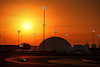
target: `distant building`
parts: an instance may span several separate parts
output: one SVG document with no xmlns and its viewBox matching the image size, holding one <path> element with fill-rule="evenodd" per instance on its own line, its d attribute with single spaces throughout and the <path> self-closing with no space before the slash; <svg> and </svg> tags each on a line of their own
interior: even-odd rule
<svg viewBox="0 0 100 67">
<path fill-rule="evenodd" d="M 96 44 L 92 44 L 92 48 L 96 48 Z"/>
<path fill-rule="evenodd" d="M 84 46 L 88 48 L 89 48 L 88 40 L 87 42 Z"/>
<path fill-rule="evenodd" d="M 71 51 L 73 53 L 79 53 L 77 54 L 88 53 L 89 51 L 89 50 L 86 46 L 80 45 L 74 45 L 74 46 Z"/>
<path fill-rule="evenodd" d="M 48 51 L 54 51 L 55 49 L 55 44 L 56 46 L 56 51 L 68 51 L 72 49 L 72 47 L 70 43 L 64 39 L 59 37 L 52 37 L 50 38 L 49 38 L 43 41 L 39 46 L 38 50 L 43 50 L 43 43 L 45 43 L 45 50 Z"/>
<path fill-rule="evenodd" d="M 84 45 L 85 47 L 89 48 L 89 44 L 88 43 Z"/>
<path fill-rule="evenodd" d="M 100 45 L 99 43 L 99 47 L 100 49 Z"/>
<path fill-rule="evenodd" d="M 20 46 L 19 44 L 17 48 L 20 49 L 30 49 L 31 46 L 27 43 L 22 43 Z"/>
</svg>

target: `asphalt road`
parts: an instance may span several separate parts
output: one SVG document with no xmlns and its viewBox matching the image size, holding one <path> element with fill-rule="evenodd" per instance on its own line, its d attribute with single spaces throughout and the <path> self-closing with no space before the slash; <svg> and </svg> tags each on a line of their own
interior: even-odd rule
<svg viewBox="0 0 100 67">
<path fill-rule="evenodd" d="M 29 56 L 33 56 L 33 54 L 13 54 L 9 53 L 11 54 L 7 53 L 1 53 L 0 56 L 0 67 L 97 67 L 95 66 L 89 66 L 75 65 L 69 64 L 65 65 L 57 64 L 48 63 L 48 60 L 56 59 L 61 58 L 65 58 L 63 57 L 58 57 L 54 56 L 56 57 L 52 57 L 48 56 L 50 57 L 38 58 L 31 58 L 33 59 L 29 58 L 28 57 L 28 62 L 40 63 L 38 64 L 28 64 L 18 63 L 8 62 L 4 60 L 7 58 L 16 57 Z M 37 55 L 37 57 L 38 57 L 38 56 Z"/>
</svg>

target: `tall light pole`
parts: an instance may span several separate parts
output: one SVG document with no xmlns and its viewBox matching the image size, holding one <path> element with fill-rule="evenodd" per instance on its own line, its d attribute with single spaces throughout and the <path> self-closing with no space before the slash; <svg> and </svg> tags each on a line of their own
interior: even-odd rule
<svg viewBox="0 0 100 67">
<path fill-rule="evenodd" d="M 4 46 L 5 44 L 5 37 L 6 33 L 3 33 L 4 37 Z"/>
<path fill-rule="evenodd" d="M 56 30 L 54 31 L 55 35 L 55 52 L 56 50 L 56 35 L 57 31 Z"/>
<path fill-rule="evenodd" d="M 67 38 L 68 34 L 66 32 L 66 36 L 65 34 L 66 38 L 67 41 Z"/>
<path fill-rule="evenodd" d="M 45 11 L 47 8 L 47 6 L 42 6 L 44 11 L 44 16 L 43 27 L 43 41 L 45 40 Z M 45 42 L 43 42 L 43 46 L 43 51 L 45 51 Z"/>
<path fill-rule="evenodd" d="M 14 40 L 14 44 L 15 46 L 15 42 Z"/>
<path fill-rule="evenodd" d="M 1 34 L 0 36 L 0 46 L 1 44 Z"/>
<path fill-rule="evenodd" d="M 94 36 L 95 30 L 92 31 L 93 35 L 93 45 L 94 43 Z"/>
<path fill-rule="evenodd" d="M 34 33 L 34 47 L 36 44 L 36 33 Z"/>
<path fill-rule="evenodd" d="M 56 36 L 57 30 L 55 30 L 54 32 L 55 34 L 55 38 Z"/>
<path fill-rule="evenodd" d="M 99 46 L 100 44 L 100 34 L 98 35 L 99 39 Z"/>
<path fill-rule="evenodd" d="M 18 30 L 18 46 L 19 44 L 19 36 L 20 30 Z"/>
</svg>

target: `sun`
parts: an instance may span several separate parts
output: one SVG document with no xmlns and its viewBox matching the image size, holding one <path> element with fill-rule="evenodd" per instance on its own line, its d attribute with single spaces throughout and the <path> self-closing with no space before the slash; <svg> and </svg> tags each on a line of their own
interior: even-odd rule
<svg viewBox="0 0 100 67">
<path fill-rule="evenodd" d="M 24 20 L 22 26 L 23 24 L 23 30 L 32 30 L 33 28 L 33 21 L 29 20 Z"/>
<path fill-rule="evenodd" d="M 30 25 L 29 24 L 25 24 L 25 29 L 29 29 L 30 27 Z"/>
</svg>

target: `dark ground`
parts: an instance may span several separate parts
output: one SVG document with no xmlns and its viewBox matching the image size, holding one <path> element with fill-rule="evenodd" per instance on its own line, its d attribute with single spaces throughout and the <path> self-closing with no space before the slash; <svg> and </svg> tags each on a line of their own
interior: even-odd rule
<svg viewBox="0 0 100 67">
<path fill-rule="evenodd" d="M 22 53 L 17 53 L 15 48 L 14 48 L 10 47 L 12 48 L 8 48 L 4 49 L 6 48 L 2 49 L 1 47 L 0 52 L 0 67 L 97 67 L 95 66 L 84 66 L 74 65 L 66 64 L 68 65 L 54 64 L 48 63 L 48 60 L 56 59 L 67 58 L 78 58 L 76 59 L 87 57 L 85 56 L 76 56 L 78 55 L 74 56 L 68 56 L 70 55 L 66 56 L 68 55 L 64 56 L 60 56 L 59 54 L 54 55 L 54 53 L 50 54 L 52 53 L 45 52 L 47 53 L 43 52 L 36 52 L 28 53 L 24 53 L 20 52 Z M 34 62 L 37 63 L 41 63 L 37 65 L 38 64 L 28 64 L 14 63 L 5 61 L 6 58 L 16 57 L 20 57 L 21 56 L 50 56 L 47 58 L 48 57 L 42 58 L 36 58 L 28 59 L 28 61 Z M 86 56 L 89 57 L 96 57 L 94 56 Z M 48 65 L 42 65 L 44 64 L 50 64 Z M 51 57 L 52 56 L 54 57 Z"/>
<path fill-rule="evenodd" d="M 8 53 L 4 54 L 6 53 L 1 53 L 0 56 L 0 67 L 97 67 L 95 66 L 85 66 L 71 65 L 65 65 L 67 66 L 57 64 L 55 65 L 56 64 L 52 65 L 43 65 L 39 64 L 41 65 L 28 64 L 21 64 L 9 62 L 5 61 L 6 58 L 14 57 L 25 56 L 33 56 L 35 54 L 14 54 Z M 33 63 L 34 62 L 42 63 L 46 63 L 51 64 L 47 62 L 48 60 L 49 59 L 58 59 L 54 57 L 55 58 L 48 58 L 36 59 L 31 59 Z"/>
</svg>

